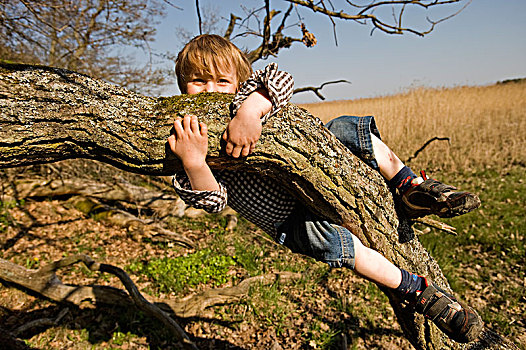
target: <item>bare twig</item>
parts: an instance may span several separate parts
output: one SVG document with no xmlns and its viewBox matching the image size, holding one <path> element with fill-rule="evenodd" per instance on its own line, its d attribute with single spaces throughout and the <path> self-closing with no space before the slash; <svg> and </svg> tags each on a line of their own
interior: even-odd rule
<svg viewBox="0 0 526 350">
<path fill-rule="evenodd" d="M 202 27 L 202 19 L 201 17 L 199 4 L 199 0 L 196 0 L 196 10 L 198 19 L 199 33 L 201 35 L 203 34 Z"/>
<path fill-rule="evenodd" d="M 414 154 L 414 155 L 405 160 L 404 163 L 408 163 L 412 160 L 416 158 L 420 152 L 421 152 L 434 141 L 448 141 L 448 144 L 450 144 L 450 138 L 448 137 L 433 137 L 424 143 L 424 145 L 417 150 Z"/>
<path fill-rule="evenodd" d="M 57 326 L 65 315 L 69 312 L 69 308 L 63 308 L 55 319 L 49 318 L 44 318 L 31 321 L 19 327 L 13 331 L 14 336 L 18 336 L 31 329 L 39 327 L 52 327 Z"/>
<path fill-rule="evenodd" d="M 302 92 L 311 91 L 315 93 L 321 100 L 325 100 L 325 98 L 320 92 L 321 89 L 325 86 L 330 84 L 345 83 L 351 84 L 352 83 L 346 80 L 337 80 L 335 81 L 331 81 L 323 83 L 321 86 L 317 87 L 306 87 L 298 88 L 294 89 L 293 94 L 301 93 Z"/>
<path fill-rule="evenodd" d="M 174 5 L 171 1 L 167 0 L 163 0 L 164 4 L 165 3 L 173 8 L 177 9 L 178 10 L 184 10 L 181 7 Z"/>
<path fill-rule="evenodd" d="M 261 55 L 264 57 L 267 55 L 269 46 L 271 27 L 270 29 L 270 24 L 272 17 L 270 9 L 270 0 L 265 0 L 265 10 L 266 14 L 265 18 L 263 36 L 263 41 L 261 45 L 262 47 Z"/>
<path fill-rule="evenodd" d="M 334 40 L 335 41 L 335 45 L 338 46 L 338 43 L 336 29 L 336 24 L 334 20 L 330 14 L 326 16 L 328 16 L 332 24 Z M 324 9 L 326 9 L 325 3 L 322 0 L 321 3 Z"/>
<path fill-rule="evenodd" d="M 423 217 L 415 220 L 415 221 L 430 227 L 432 227 L 450 234 L 456 236 L 458 235 L 455 227 L 451 226 L 439 221 L 431 219 L 427 217 Z M 427 233 L 430 231 L 424 232 L 421 231 L 421 235 L 423 233 Z"/>
<path fill-rule="evenodd" d="M 229 24 L 225 32 L 224 37 L 224 38 L 229 39 L 230 39 L 232 33 L 235 27 L 236 21 L 241 18 L 232 14 L 230 14 L 230 19 Z"/>
<path fill-rule="evenodd" d="M 363 6 L 353 4 L 349 1 L 346 1 L 352 6 L 358 8 L 362 8 L 362 10 L 355 14 L 348 13 L 342 10 L 338 11 L 326 9 L 323 1 L 317 2 L 310 0 L 285 0 L 291 3 L 311 9 L 314 12 L 320 13 L 332 19 L 336 18 L 344 20 L 351 20 L 355 21 L 370 20 L 374 27 L 373 30 L 378 29 L 389 34 L 401 34 L 405 32 L 411 33 L 419 36 L 423 36 L 430 33 L 434 29 L 435 25 L 460 13 L 465 7 L 453 14 L 436 21 L 427 20 L 432 24 L 427 30 L 418 30 L 408 27 L 402 27 L 401 22 L 390 24 L 373 14 L 375 8 L 398 5 L 403 6 L 409 5 L 420 6 L 426 8 L 442 5 L 458 3 L 466 0 L 446 0 L 442 1 L 438 0 L 427 3 L 413 0 L 375 1 Z"/>
</svg>

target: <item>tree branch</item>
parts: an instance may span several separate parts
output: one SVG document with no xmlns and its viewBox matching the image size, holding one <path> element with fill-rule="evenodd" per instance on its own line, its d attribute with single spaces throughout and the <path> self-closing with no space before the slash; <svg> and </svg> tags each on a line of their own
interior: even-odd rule
<svg viewBox="0 0 526 350">
<path fill-rule="evenodd" d="M 52 300 L 60 302 L 70 302 L 78 306 L 87 300 L 98 302 L 120 305 L 128 299 L 128 295 L 121 290 L 109 287 L 99 286 L 87 287 L 64 285 L 55 274 L 56 270 L 81 262 L 85 264 L 90 270 L 110 273 L 118 277 L 125 287 L 137 307 L 151 317 L 155 317 L 165 325 L 170 332 L 175 336 L 185 349 L 197 350 L 196 346 L 192 343 L 184 331 L 171 317 L 144 298 L 128 275 L 120 268 L 110 265 L 97 263 L 88 256 L 84 255 L 73 255 L 46 265 L 37 270 L 29 270 L 0 258 L 0 279 L 23 287 L 36 292 Z"/>
<path fill-rule="evenodd" d="M 303 92 L 311 91 L 315 93 L 321 100 L 325 100 L 325 98 L 320 92 L 321 89 L 325 86 L 330 84 L 345 83 L 351 84 L 352 83 L 346 80 L 337 80 L 335 81 L 331 81 L 323 83 L 321 86 L 317 87 L 310 87 L 312 86 L 307 87 L 303 87 L 294 89 L 293 94 L 297 94 Z"/>
<path fill-rule="evenodd" d="M 421 152 L 434 141 L 448 141 L 449 146 L 450 144 L 450 138 L 448 137 L 433 137 L 427 141 L 411 156 L 406 160 L 405 159 L 404 163 L 408 163 L 412 160 L 416 158 L 420 152 Z"/>
<path fill-rule="evenodd" d="M 202 25 L 202 20 L 200 12 L 199 0 L 195 0 L 196 11 L 198 19 L 198 23 L 199 33 L 200 35 L 203 34 Z"/>
<path fill-rule="evenodd" d="M 315 2 L 311 0 L 284 0 L 291 3 L 311 9 L 313 12 L 317 12 L 329 17 L 331 21 L 335 18 L 344 20 L 363 21 L 361 20 L 370 21 L 373 25 L 373 30 L 378 29 L 388 34 L 401 34 L 408 32 L 419 36 L 423 36 L 430 33 L 434 29 L 435 25 L 460 13 L 465 7 L 451 15 L 445 17 L 437 21 L 428 20 L 432 25 L 426 30 L 418 30 L 408 27 L 403 27 L 400 20 L 394 24 L 390 24 L 373 14 L 375 9 L 381 7 L 398 5 L 402 5 L 402 13 L 405 6 L 410 5 L 419 6 L 425 8 L 462 2 L 467 0 L 456 0 L 432 1 L 425 3 L 419 0 L 405 0 L 371 2 L 367 5 L 357 5 L 348 0 L 347 3 L 356 8 L 361 8 L 361 11 L 355 14 L 348 13 L 342 10 L 338 11 L 327 9 L 323 1 Z M 472 1 L 469 0 L 468 4 Z"/>
</svg>

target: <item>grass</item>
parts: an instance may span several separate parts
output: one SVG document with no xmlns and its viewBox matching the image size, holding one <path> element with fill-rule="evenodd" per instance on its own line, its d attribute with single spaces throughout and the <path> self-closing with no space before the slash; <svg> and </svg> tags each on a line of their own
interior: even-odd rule
<svg viewBox="0 0 526 350">
<path fill-rule="evenodd" d="M 228 274 L 230 266 L 235 265 L 235 257 L 220 255 L 209 249 L 203 249 L 187 255 L 174 258 L 160 258 L 150 259 L 146 261 L 136 261 L 128 266 L 128 270 L 139 276 L 150 278 L 153 282 L 153 288 L 157 291 L 163 293 L 175 293 L 179 294 L 199 285 L 204 284 L 209 284 L 213 286 L 218 286 L 224 284 L 232 279 L 232 276 Z"/>
<path fill-rule="evenodd" d="M 526 177 L 526 167 L 514 167 L 507 171 L 485 170 L 469 174 L 471 178 L 462 184 L 462 188 L 479 193 L 483 204 L 480 211 L 448 220 L 450 224 L 457 228 L 459 236 L 450 236 L 435 232 L 421 237 L 420 239 L 440 265 L 452 286 L 459 294 L 482 293 L 483 302 L 478 308 L 485 322 L 506 334 L 517 335 L 518 330 L 512 325 L 521 319 L 526 300 L 523 282 L 526 277 L 526 255 L 525 242 L 526 223 L 523 218 L 526 199 L 524 184 Z M 460 177 L 456 183 L 462 182 Z"/>
</svg>

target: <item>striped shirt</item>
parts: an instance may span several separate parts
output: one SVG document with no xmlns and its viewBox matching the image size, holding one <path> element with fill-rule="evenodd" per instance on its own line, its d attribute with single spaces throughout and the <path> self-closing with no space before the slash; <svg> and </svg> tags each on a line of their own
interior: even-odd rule
<svg viewBox="0 0 526 350">
<path fill-rule="evenodd" d="M 191 189 L 190 181 L 184 172 L 176 174 L 173 179 L 173 184 L 177 193 L 186 204 L 213 213 L 221 211 L 228 205 L 245 218 L 260 227 L 272 236 L 276 235 L 276 225 L 284 221 L 292 212 L 296 205 L 296 199 L 281 186 L 276 185 L 275 180 L 254 173 L 222 170 L 213 173 L 220 186 L 220 191 L 196 191 Z M 251 93 L 259 89 L 264 89 L 268 92 L 272 105 L 271 111 L 261 119 L 263 123 L 270 117 L 275 114 L 290 100 L 293 90 L 293 79 L 290 74 L 277 69 L 277 64 L 271 63 L 262 70 L 255 71 L 247 81 L 242 84 L 230 107 L 231 112 L 234 117 L 241 105 Z"/>
</svg>

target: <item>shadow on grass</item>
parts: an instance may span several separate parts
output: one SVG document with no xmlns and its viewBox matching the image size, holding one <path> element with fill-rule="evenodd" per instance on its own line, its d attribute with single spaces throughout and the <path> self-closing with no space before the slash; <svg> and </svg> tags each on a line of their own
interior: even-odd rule
<svg viewBox="0 0 526 350">
<path fill-rule="evenodd" d="M 166 331 L 162 323 L 148 317 L 134 307 L 125 306 L 120 307 L 101 305 L 88 309 L 79 309 L 71 305 L 66 315 L 56 326 L 49 322 L 41 322 L 46 320 L 53 321 L 57 316 L 68 305 L 53 305 L 48 307 L 30 311 L 15 311 L 5 308 L 0 309 L 0 322 L 7 331 L 14 332 L 21 326 L 34 322 L 34 326 L 16 336 L 21 339 L 29 339 L 42 334 L 55 327 L 55 330 L 50 333 L 57 342 L 61 338 L 73 341 L 77 344 L 85 343 L 88 348 L 99 345 L 103 348 L 114 346 L 119 347 L 127 343 L 141 345 L 150 349 L 181 349 L 176 339 Z M 191 340 L 195 342 L 199 349 L 243 349 L 227 341 L 217 339 L 195 338 L 190 336 Z M 187 320 L 176 320 L 183 328 Z M 30 344 L 34 349 L 38 349 L 38 340 L 34 344 Z M 205 320 L 217 323 L 217 320 Z M 77 331 L 72 335 L 71 330 Z"/>
</svg>

